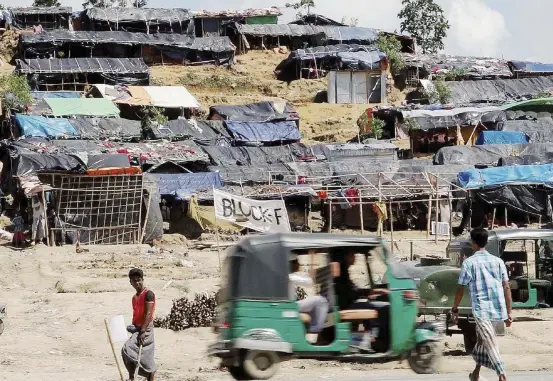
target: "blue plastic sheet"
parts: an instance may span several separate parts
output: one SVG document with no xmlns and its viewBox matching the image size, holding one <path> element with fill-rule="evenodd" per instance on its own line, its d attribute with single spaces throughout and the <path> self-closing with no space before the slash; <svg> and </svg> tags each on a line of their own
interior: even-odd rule
<svg viewBox="0 0 553 381">
<path fill-rule="evenodd" d="M 48 118 L 41 116 L 25 115 L 17 114 L 15 117 L 15 121 L 20 130 L 21 136 L 32 137 L 37 137 L 52 138 L 68 136 L 77 137 L 79 134 L 68 119 L 56 118 Z"/>
<path fill-rule="evenodd" d="M 496 144 L 525 144 L 529 141 L 528 137 L 524 132 L 514 131 L 482 131 L 478 137 L 475 144 L 477 145 Z"/>
<path fill-rule="evenodd" d="M 460 186 L 467 189 L 474 189 L 497 185 L 518 183 L 519 184 L 536 184 L 553 185 L 553 164 L 547 164 L 543 165 L 530 165 L 508 166 L 480 169 L 472 169 L 460 172 L 457 177 Z"/>
<path fill-rule="evenodd" d="M 79 98 L 81 97 L 79 92 L 73 91 L 60 91 L 56 92 L 48 91 L 34 91 L 32 92 L 31 93 L 32 97 L 37 100 L 41 99 L 50 98 Z"/>
<path fill-rule="evenodd" d="M 218 172 L 201 172 L 199 173 L 165 174 L 154 173 L 150 175 L 157 178 L 160 196 L 174 196 L 179 200 L 184 200 L 197 192 L 209 190 L 213 188 L 220 188 L 224 185 Z"/>
<path fill-rule="evenodd" d="M 534 62 L 520 61 L 510 61 L 510 63 L 513 67 L 515 71 L 520 71 L 540 73 L 553 73 L 553 64 L 547 64 Z"/>
<path fill-rule="evenodd" d="M 266 142 L 289 141 L 297 141 L 301 139 L 301 134 L 295 122 L 290 121 L 274 122 L 261 123 L 251 122 L 244 122 L 226 121 L 226 127 L 232 134 L 236 141 L 245 142 Z"/>
</svg>

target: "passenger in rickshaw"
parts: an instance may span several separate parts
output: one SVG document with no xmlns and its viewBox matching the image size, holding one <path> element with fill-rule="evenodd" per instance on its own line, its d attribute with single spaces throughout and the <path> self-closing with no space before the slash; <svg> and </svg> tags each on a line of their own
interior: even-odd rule
<svg viewBox="0 0 553 381">
<path fill-rule="evenodd" d="M 390 290 L 379 288 L 362 289 L 356 286 L 350 277 L 349 269 L 355 262 L 355 255 L 356 251 L 351 249 L 341 249 L 334 252 L 332 256 L 334 261 L 340 264 L 340 275 L 334 279 L 334 286 L 338 305 L 340 310 L 372 309 L 378 311 L 378 319 L 362 321 L 365 334 L 372 331 L 372 336 L 369 340 L 373 343 L 380 338 L 384 343 L 389 343 L 389 302 L 385 301 L 377 301 L 376 299 L 383 299 L 387 300 L 386 296 Z M 377 350 L 378 345 L 372 349 Z M 385 351 L 389 348 L 381 348 Z"/>
<path fill-rule="evenodd" d="M 307 314 L 311 316 L 308 333 L 315 334 L 321 332 L 324 327 L 328 312 L 328 303 L 327 299 L 319 295 L 314 295 L 298 301 L 299 312 Z M 313 281 L 309 274 L 300 271 L 300 265 L 297 258 L 293 258 L 290 263 L 289 286 L 289 293 L 291 301 L 296 299 L 296 288 L 301 286 L 306 287 L 313 287 Z"/>
</svg>

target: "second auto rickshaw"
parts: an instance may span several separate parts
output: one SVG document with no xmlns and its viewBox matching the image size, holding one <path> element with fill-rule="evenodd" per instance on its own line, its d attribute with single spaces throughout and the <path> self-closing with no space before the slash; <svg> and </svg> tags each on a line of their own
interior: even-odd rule
<svg viewBox="0 0 553 381">
<path fill-rule="evenodd" d="M 214 330 L 218 333 L 217 341 L 209 347 L 209 355 L 219 357 L 235 379 L 268 379 L 276 373 L 281 361 L 293 358 L 365 360 L 388 358 L 407 358 L 412 369 L 418 373 L 434 373 L 442 351 L 439 344 L 443 328 L 438 323 L 417 323 L 417 309 L 418 297 L 415 284 L 408 274 L 403 273 L 381 239 L 375 237 L 329 234 L 288 233 L 248 237 L 231 248 L 224 263 L 223 276 Z M 290 260 L 297 256 L 311 256 L 314 252 L 323 257 L 322 265 L 312 272 L 317 292 L 327 299 L 330 308 L 324 330 L 319 333 L 315 344 L 306 339 L 306 328 L 311 316 L 299 313 L 297 301 L 290 298 L 289 287 Z M 364 259 L 368 280 L 366 295 L 374 289 L 385 289 L 385 293 L 379 295 L 374 308 L 356 309 L 339 309 L 335 292 L 335 280 L 340 274 L 339 253 L 345 249 L 353 250 Z M 380 324 L 381 328 L 369 348 L 364 349 L 352 343 L 352 337 L 359 326 L 370 325 L 372 320 Z M 378 256 L 384 265 L 385 272 L 382 279 L 372 279 L 371 264 L 372 256 Z"/>
</svg>

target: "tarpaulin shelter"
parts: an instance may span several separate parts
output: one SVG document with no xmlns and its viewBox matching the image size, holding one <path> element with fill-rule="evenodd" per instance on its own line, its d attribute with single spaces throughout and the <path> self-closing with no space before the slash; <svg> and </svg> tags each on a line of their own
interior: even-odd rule
<svg viewBox="0 0 553 381">
<path fill-rule="evenodd" d="M 224 185 L 218 172 L 202 172 L 200 173 L 163 174 L 159 173 L 151 174 L 157 181 L 159 188 L 159 192 L 161 196 L 171 196 L 178 200 L 185 200 L 194 194 L 201 192 L 209 191 L 214 188 L 220 188 Z"/>
<path fill-rule="evenodd" d="M 188 10 L 176 8 L 118 8 L 91 8 L 86 10 L 85 23 L 89 30 L 102 31 L 121 31 L 152 33 L 172 33 L 187 34 L 192 30 L 193 26 L 190 22 L 193 16 Z"/>
<path fill-rule="evenodd" d="M 40 116 L 17 114 L 14 117 L 16 125 L 19 129 L 19 136 L 42 137 L 49 138 L 77 137 L 78 133 L 68 119 L 56 118 L 47 118 Z"/>
<path fill-rule="evenodd" d="M 461 187 L 468 189 L 479 188 L 496 185 L 500 185 L 509 183 L 522 184 L 542 184 L 550 186 L 553 185 L 553 164 L 547 164 L 543 165 L 506 166 L 493 168 L 479 169 L 472 169 L 458 173 L 458 182 Z"/>
<path fill-rule="evenodd" d="M 514 132 L 521 133 L 528 136 L 530 143 L 547 143 L 553 141 L 553 121 L 550 117 L 546 119 L 530 120 L 508 120 L 502 123 L 501 127 L 503 132 Z"/>
<path fill-rule="evenodd" d="M 234 23 L 230 23 L 228 35 L 233 37 L 239 53 L 255 48 L 279 46 L 287 46 L 294 50 L 302 47 L 305 43 L 309 47 L 338 44 L 352 44 L 371 45 L 378 39 L 378 31 L 375 29 L 358 27 L 342 26 L 328 26 L 285 24 L 250 25 Z"/>
<path fill-rule="evenodd" d="M 149 63 L 165 63 L 173 62 L 185 64 L 192 62 L 213 62 L 223 64 L 232 62 L 235 48 L 228 37 L 205 37 L 201 38 L 188 35 L 176 34 L 156 34 L 136 33 L 120 31 L 102 31 L 98 32 L 90 31 L 69 31 L 57 30 L 35 34 L 21 35 L 20 40 L 20 56 L 24 58 L 47 58 L 61 52 L 67 57 L 105 57 L 109 58 L 140 57 Z"/>
<path fill-rule="evenodd" d="M 181 118 L 169 121 L 163 126 L 154 129 L 154 137 L 157 139 L 168 139 L 173 140 L 190 139 L 201 145 L 230 145 L 231 139 L 231 135 L 225 127 L 223 121 L 219 120 L 206 120 L 184 119 Z"/>
<path fill-rule="evenodd" d="M 12 20 L 12 25 L 17 28 L 24 29 L 30 28 L 36 25 L 41 25 L 43 29 L 49 30 L 58 29 L 70 29 L 72 9 L 71 7 L 22 7 L 24 8 L 14 7 L 10 9 Z"/>
<path fill-rule="evenodd" d="M 201 107 L 199 103 L 193 95 L 183 86 L 116 86 L 100 84 L 94 86 L 103 97 L 117 104 L 127 104 L 133 106 L 153 106 L 163 108 L 196 109 Z"/>
<path fill-rule="evenodd" d="M 553 89 L 553 77 L 535 77 L 537 78 L 487 80 L 479 81 L 446 81 L 445 84 L 451 91 L 448 103 L 456 105 L 468 105 L 480 103 L 503 103 L 515 101 L 525 97 L 532 97 L 549 90 Z"/>
<path fill-rule="evenodd" d="M 482 131 L 476 140 L 475 145 L 502 144 L 525 144 L 529 142 L 529 138 L 526 134 L 522 132 L 512 131 Z"/>
<path fill-rule="evenodd" d="M 397 160 L 397 146 L 391 143 L 383 142 L 366 144 L 358 143 L 336 144 L 317 145 L 311 147 L 313 154 L 318 157 L 323 156 L 328 161 L 359 160 L 365 159 L 369 157 L 374 160 L 378 159 Z"/>
<path fill-rule="evenodd" d="M 56 117 L 78 116 L 101 117 L 119 117 L 119 110 L 115 104 L 108 99 L 100 98 L 82 98 L 74 99 L 46 98 L 46 102 L 52 111 L 52 115 Z"/>
<path fill-rule="evenodd" d="M 231 133 L 235 142 L 242 143 L 280 143 L 282 144 L 299 141 L 302 136 L 296 124 L 292 121 L 268 122 L 248 122 L 226 121 L 225 124 L 228 129 Z"/>
<path fill-rule="evenodd" d="M 214 120 L 234 121 L 245 122 L 264 122 L 287 121 L 296 121 L 299 126 L 299 116 L 292 105 L 286 102 L 281 102 L 265 101 L 263 102 L 254 103 L 243 105 L 219 105 L 211 106 L 209 110 L 209 114 L 207 119 Z"/>
<path fill-rule="evenodd" d="M 244 24 L 277 24 L 278 18 L 282 14 L 279 8 L 273 6 L 269 8 L 261 8 L 238 10 L 206 11 L 192 11 L 194 19 L 194 29 L 195 35 L 199 37 L 206 36 L 220 36 L 225 34 L 225 25 L 232 21 Z"/>
<path fill-rule="evenodd" d="M 131 120 L 119 118 L 78 118 L 70 119 L 68 120 L 75 128 L 82 139 L 98 139 L 103 140 L 108 139 L 111 141 L 125 141 L 139 139 L 141 138 L 142 134 L 140 121 Z"/>
<path fill-rule="evenodd" d="M 334 45 L 316 47 L 304 49 L 299 49 L 291 52 L 289 56 L 277 65 L 274 72 L 279 80 L 288 82 L 294 80 L 302 78 L 317 78 L 325 76 L 330 70 L 344 70 L 361 71 L 380 70 L 382 61 L 386 59 L 386 55 L 375 47 L 360 45 L 349 45 L 340 44 Z"/>
<path fill-rule="evenodd" d="M 517 78 L 523 77 L 543 75 L 553 75 L 553 64 L 548 64 L 535 62 L 521 61 L 508 61 L 509 65 L 511 69 Z"/>
<path fill-rule="evenodd" d="M 479 146 L 454 146 L 441 148 L 435 155 L 433 160 L 435 165 L 449 165 L 453 164 L 491 166 L 496 166 L 500 158 L 513 156 L 536 155 L 541 157 L 549 155 L 553 152 L 553 144 L 549 143 L 537 143 L 535 144 L 495 144 Z"/>
<path fill-rule="evenodd" d="M 62 90 L 67 89 L 81 91 L 88 85 L 92 83 L 97 84 L 103 83 L 112 84 L 141 85 L 148 85 L 150 81 L 150 73 L 149 69 L 141 58 L 122 58 L 118 59 L 108 58 L 66 58 L 62 59 L 34 59 L 16 60 L 16 74 L 26 75 L 32 90 Z"/>
</svg>

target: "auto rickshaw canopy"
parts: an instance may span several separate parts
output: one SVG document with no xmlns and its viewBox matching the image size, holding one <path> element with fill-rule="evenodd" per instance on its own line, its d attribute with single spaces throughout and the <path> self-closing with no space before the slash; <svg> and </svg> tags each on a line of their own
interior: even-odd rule
<svg viewBox="0 0 553 381">
<path fill-rule="evenodd" d="M 223 285 L 226 289 L 221 296 L 225 299 L 279 300 L 289 300 L 288 289 L 289 262 L 292 250 L 300 250 L 353 247 L 369 249 L 382 246 L 384 241 L 378 237 L 323 233 L 281 233 L 274 234 L 254 236 L 243 239 L 230 249 L 226 258 L 223 273 Z"/>
</svg>

